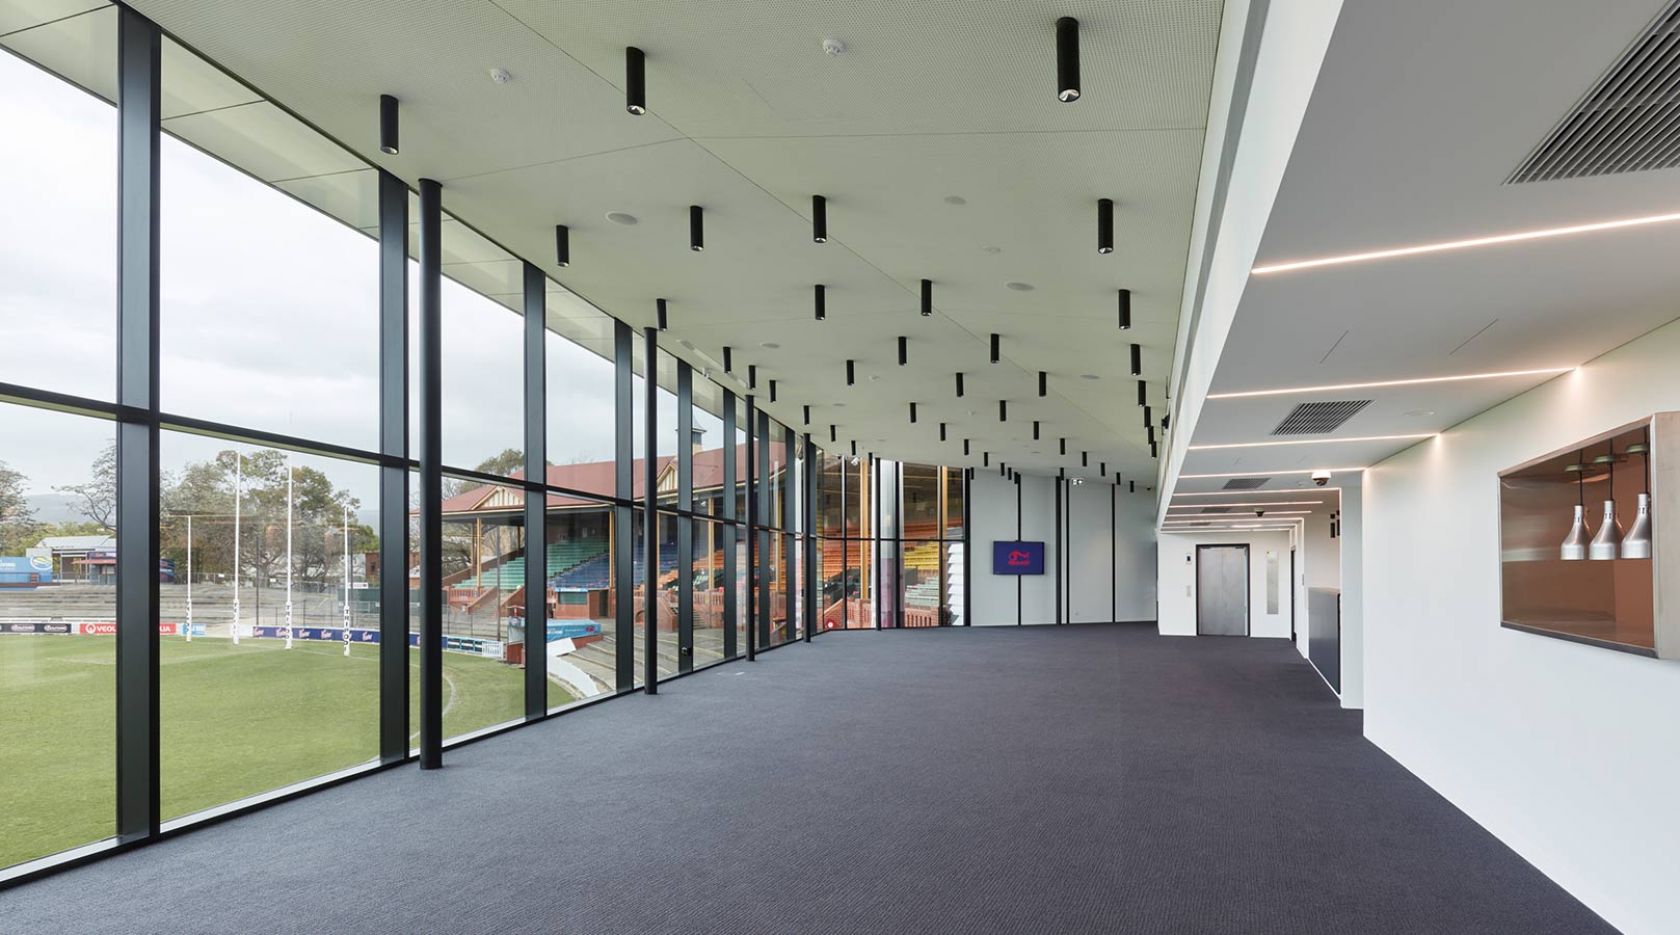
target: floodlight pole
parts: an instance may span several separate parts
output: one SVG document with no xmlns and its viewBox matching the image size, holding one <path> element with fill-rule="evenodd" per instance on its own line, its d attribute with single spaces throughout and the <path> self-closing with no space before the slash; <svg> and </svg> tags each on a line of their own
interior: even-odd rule
<svg viewBox="0 0 1680 935">
<path fill-rule="evenodd" d="M 232 641 L 235 646 L 240 643 L 239 631 L 240 623 L 240 564 L 242 469 L 242 455 L 236 451 L 236 473 L 234 489 L 235 523 L 234 557 L 233 568 Z"/>
<path fill-rule="evenodd" d="M 186 542 L 186 609 L 185 638 L 189 643 L 192 639 L 193 619 L 192 586 L 193 562 L 193 547 L 192 514 L 186 516 L 187 523 Z"/>
<path fill-rule="evenodd" d="M 294 636 L 292 595 L 293 575 L 293 478 L 290 453 L 286 455 L 285 468 L 287 476 L 286 515 L 286 598 L 284 611 L 286 632 L 284 649 L 292 649 Z"/>
<path fill-rule="evenodd" d="M 351 569 L 348 522 L 349 516 L 349 506 L 347 502 L 343 506 L 343 604 L 342 611 L 343 655 L 349 657 L 351 650 L 351 613 L 350 609 Z"/>
</svg>

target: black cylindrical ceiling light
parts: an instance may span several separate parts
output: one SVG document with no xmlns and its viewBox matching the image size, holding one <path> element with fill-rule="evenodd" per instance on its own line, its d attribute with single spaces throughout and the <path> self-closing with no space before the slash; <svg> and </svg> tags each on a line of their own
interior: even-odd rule
<svg viewBox="0 0 1680 935">
<path fill-rule="evenodd" d="M 1063 16 L 1056 21 L 1057 75 L 1057 94 L 1059 102 L 1068 103 L 1077 101 L 1080 97 L 1079 24 L 1076 18 Z"/>
<path fill-rule="evenodd" d="M 1147 390 L 1146 381 L 1141 379 L 1137 381 L 1137 406 L 1143 406 L 1147 404 Z"/>
<path fill-rule="evenodd" d="M 563 268 L 569 267 L 569 227 L 565 225 L 556 225 L 555 233 L 556 266 Z"/>
<path fill-rule="evenodd" d="M 728 346 L 722 347 L 723 368 L 725 373 L 732 373 L 732 347 Z"/>
<path fill-rule="evenodd" d="M 1157 444 L 1157 440 L 1155 436 L 1153 426 L 1149 426 L 1146 430 L 1149 443 L 1152 447 Z"/>
<path fill-rule="evenodd" d="M 631 115 L 642 115 L 646 113 L 645 74 L 645 57 L 643 51 L 636 47 L 626 47 L 626 108 Z"/>
<path fill-rule="evenodd" d="M 1170 414 L 1162 416 L 1161 425 L 1164 432 L 1170 429 Z"/>
<path fill-rule="evenodd" d="M 757 385 L 757 380 L 756 376 L 757 370 L 756 365 L 748 365 L 748 385 L 750 389 L 756 389 Z"/>
<path fill-rule="evenodd" d="M 1032 437 L 1035 441 L 1040 439 L 1041 425 L 1039 420 L 1034 420 L 1032 424 Z"/>
<path fill-rule="evenodd" d="M 816 284 L 814 287 L 813 299 L 814 303 L 814 316 L 816 321 L 822 321 L 826 320 L 826 288 L 824 284 Z"/>
<path fill-rule="evenodd" d="M 1047 372 L 1043 371 L 1038 371 L 1038 396 L 1042 398 L 1047 396 Z"/>
<path fill-rule="evenodd" d="M 1089 454 L 1088 451 L 1081 451 L 1081 467 L 1088 467 Z"/>
<path fill-rule="evenodd" d="M 693 252 L 700 252 L 704 250 L 703 209 L 700 205 L 689 205 L 690 247 Z"/>
<path fill-rule="evenodd" d="M 947 423 L 943 422 L 939 422 L 939 440 L 943 442 L 947 441 Z"/>
<path fill-rule="evenodd" d="M 1007 422 L 1007 400 L 999 400 L 998 408 L 999 412 L 999 422 Z"/>
<path fill-rule="evenodd" d="M 1129 289 L 1123 288 L 1118 290 L 1118 329 L 1123 330 L 1130 330 L 1132 326 L 1131 301 L 1131 294 Z"/>
<path fill-rule="evenodd" d="M 1066 456 L 1067 452 L 1067 439 L 1063 437 L 1059 439 L 1059 454 L 1062 456 Z"/>
<path fill-rule="evenodd" d="M 1148 428 L 1152 426 L 1153 420 L 1151 406 L 1145 405 L 1144 408 L 1143 424 Z"/>
<path fill-rule="evenodd" d="M 908 340 L 907 336 L 899 336 L 897 340 L 898 344 L 898 364 L 901 366 L 906 366 L 908 362 Z"/>
<path fill-rule="evenodd" d="M 1155 442 L 1150 442 L 1151 458 L 1158 458 L 1158 448 Z"/>
<path fill-rule="evenodd" d="M 909 403 L 910 424 L 915 424 L 917 421 L 917 403 L 913 401 Z"/>
<path fill-rule="evenodd" d="M 1135 493 L 1135 481 L 1128 481 L 1128 492 Z"/>
<path fill-rule="evenodd" d="M 933 283 L 930 279 L 921 279 L 920 284 L 920 297 L 921 309 L 920 314 L 924 317 L 931 317 L 933 313 L 932 291 Z"/>
<path fill-rule="evenodd" d="M 1130 345 L 1130 371 L 1132 376 L 1141 376 L 1142 368 L 1141 345 L 1134 343 Z"/>
<path fill-rule="evenodd" d="M 848 386 L 855 385 L 855 360 L 849 359 L 846 362 L 846 381 Z"/>
<path fill-rule="evenodd" d="M 963 455 L 966 457 L 970 456 L 971 452 L 971 440 L 966 438 L 963 441 Z"/>
<path fill-rule="evenodd" d="M 857 442 L 855 439 L 850 442 L 850 452 L 852 457 L 856 458 L 858 455 L 858 447 Z"/>
<path fill-rule="evenodd" d="M 831 443 L 837 443 L 837 424 L 831 424 L 830 433 Z"/>
<path fill-rule="evenodd" d="M 391 95 L 383 93 L 380 97 L 379 128 L 379 150 L 388 155 L 396 155 L 399 151 L 398 99 Z"/>
<path fill-rule="evenodd" d="M 960 398 L 964 396 L 964 374 L 958 371 L 955 375 L 955 384 L 956 396 Z"/>
<path fill-rule="evenodd" d="M 663 298 L 656 298 L 656 312 L 657 326 L 658 330 L 663 331 L 667 329 L 668 321 L 668 306 L 667 299 Z"/>
<path fill-rule="evenodd" d="M 1112 254 L 1114 248 L 1114 204 L 1112 200 L 1107 198 L 1101 198 L 1098 203 L 1098 254 Z"/>
<path fill-rule="evenodd" d="M 826 198 L 822 195 L 812 195 L 813 242 L 821 244 L 828 242 L 826 206 Z"/>
<path fill-rule="evenodd" d="M 811 419 L 811 406 L 807 404 L 802 406 L 803 424 L 809 426 Z"/>
<path fill-rule="evenodd" d="M 1065 472 L 1065 467 L 1058 467 L 1058 480 L 1065 480 L 1066 477 Z"/>
<path fill-rule="evenodd" d="M 1107 473 L 1106 466 L 1106 462 L 1099 462 L 1099 476 L 1106 476 L 1108 472 Z"/>
<path fill-rule="evenodd" d="M 989 452 L 983 451 L 982 454 L 982 466 L 989 467 Z"/>
<path fill-rule="evenodd" d="M 1001 352 L 1001 335 L 997 333 L 991 333 L 990 338 L 990 362 L 994 364 L 1000 362 Z"/>
<path fill-rule="evenodd" d="M 777 387 L 778 381 L 773 378 L 768 381 L 769 393 L 769 401 L 773 403 L 777 401 Z"/>
</svg>

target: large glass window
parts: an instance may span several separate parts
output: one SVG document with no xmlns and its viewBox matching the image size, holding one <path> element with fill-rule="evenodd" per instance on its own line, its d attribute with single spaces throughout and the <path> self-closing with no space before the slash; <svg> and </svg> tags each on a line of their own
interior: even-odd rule
<svg viewBox="0 0 1680 935">
<path fill-rule="evenodd" d="M 722 524 L 698 519 L 692 521 L 694 562 L 692 575 L 693 589 L 693 664 L 696 668 L 724 659 L 724 588 L 728 585 L 723 576 L 723 545 Z"/>
<path fill-rule="evenodd" d="M 161 408 L 167 412 L 365 449 L 378 447 L 378 292 L 377 241 L 303 200 L 310 196 L 356 220 L 377 216 L 376 172 L 187 51 L 167 41 L 161 78 L 171 110 L 165 114 L 160 152 Z"/>
<path fill-rule="evenodd" d="M 548 496 L 545 554 L 549 586 L 545 600 L 547 623 L 545 662 L 549 678 L 548 695 L 551 709 L 612 692 L 616 689 L 616 592 L 611 560 L 614 537 L 613 508 L 603 504 L 553 493 Z"/>
<path fill-rule="evenodd" d="M 161 807 L 166 820 L 363 763 L 378 757 L 377 594 L 370 586 L 370 556 L 377 556 L 377 469 L 369 465 L 174 432 L 163 432 L 160 449 L 160 609 Z"/>
<path fill-rule="evenodd" d="M 0 868 L 108 837 L 115 832 L 115 596 L 113 568 L 115 521 L 114 425 L 103 420 L 0 403 L 0 594 L 0 776 Z"/>
<path fill-rule="evenodd" d="M 509 486 L 446 480 L 446 486 L 455 486 L 459 492 L 446 495 L 442 503 L 444 676 L 443 681 L 443 733 L 447 739 L 520 718 L 524 712 L 524 677 L 519 663 L 525 658 L 523 489 Z M 509 643 L 519 643 L 517 651 L 509 652 Z"/>
<path fill-rule="evenodd" d="M 117 114 L 108 100 L 116 84 L 115 7 L 106 7 L 66 18 L 49 4 L 10 10 L 0 24 L 0 45 L 17 55 L 0 53 L 0 126 L 6 127 L 0 147 L 0 193 L 6 202 L 0 236 L 0 380 L 109 401 L 114 396 L 116 348 Z M 57 72 L 99 93 L 91 94 L 51 72 Z"/>
<path fill-rule="evenodd" d="M 611 319 L 566 290 L 550 282 L 545 300 L 549 331 L 545 335 L 546 436 L 549 485 L 607 496 L 615 496 L 616 404 L 614 394 L 614 325 Z"/>
<path fill-rule="evenodd" d="M 523 474 L 523 346 L 521 312 L 523 305 L 523 267 L 519 261 L 462 223 L 446 216 L 441 225 L 442 270 L 444 275 L 441 291 L 442 423 L 443 463 L 452 467 L 505 476 Z"/>
</svg>

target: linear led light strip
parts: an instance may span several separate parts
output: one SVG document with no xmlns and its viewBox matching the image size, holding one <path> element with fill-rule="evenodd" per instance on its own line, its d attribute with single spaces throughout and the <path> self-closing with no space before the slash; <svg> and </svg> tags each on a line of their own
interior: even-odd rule
<svg viewBox="0 0 1680 935">
<path fill-rule="evenodd" d="M 1340 473 L 1359 472 L 1365 470 L 1366 466 L 1356 466 L 1352 467 L 1339 467 L 1276 471 L 1194 474 L 1179 474 L 1180 479 L 1214 479 L 1248 477 L 1266 477 L 1284 475 L 1292 475 L 1311 474 L 1321 471 L 1333 473 Z M 1318 492 L 1314 490 L 1302 492 Z M 1220 492 L 1228 495 L 1229 492 Z"/>
<path fill-rule="evenodd" d="M 1438 433 L 1412 433 L 1404 434 L 1293 440 L 1239 443 L 1195 444 L 1189 445 L 1187 450 L 1207 450 L 1308 445 L 1338 443 L 1350 443 L 1384 441 L 1414 440 L 1432 437 Z"/>
<path fill-rule="evenodd" d="M 1533 230 L 1361 252 L 1255 266 L 1251 271 L 1256 276 L 1323 267 L 1513 243 L 1680 221 L 1680 213 L 1662 214 Z"/>
<path fill-rule="evenodd" d="M 1247 518 L 1239 514 L 1212 513 L 1214 514 L 1181 514 L 1165 517 L 1166 522 L 1224 518 L 1228 519 Z M 1284 516 L 1295 515 L 1309 515 L 1314 511 L 1286 510 L 1263 510 L 1268 515 Z"/>
<path fill-rule="evenodd" d="M 1228 490 L 1197 492 L 1178 492 L 1173 494 L 1173 499 L 1197 497 L 1235 497 L 1248 495 L 1259 496 L 1282 496 L 1295 494 L 1314 495 L 1340 490 L 1339 485 L 1320 488 L 1308 489 L 1286 489 L 1246 491 L 1240 490 Z M 1289 502 L 1304 503 L 1318 503 L 1323 501 L 1306 501 L 1298 500 Z M 1234 505 L 1250 505 L 1238 503 Z"/>
<path fill-rule="evenodd" d="M 1285 501 L 1261 501 L 1218 503 L 1170 504 L 1167 509 L 1192 509 L 1212 507 L 1245 507 L 1268 506 L 1289 506 L 1321 504 L 1325 501 L 1317 500 L 1289 500 Z M 1177 496 L 1190 496 L 1187 494 L 1178 494 Z M 1278 491 L 1271 491 L 1270 493 L 1278 493 Z"/>
<path fill-rule="evenodd" d="M 1227 399 L 1330 392 L 1401 386 L 1420 385 L 1512 377 L 1556 374 L 1568 371 L 1574 367 L 1548 367 L 1534 369 L 1455 375 L 1449 376 L 1309 386 L 1208 394 L 1206 399 Z"/>
</svg>

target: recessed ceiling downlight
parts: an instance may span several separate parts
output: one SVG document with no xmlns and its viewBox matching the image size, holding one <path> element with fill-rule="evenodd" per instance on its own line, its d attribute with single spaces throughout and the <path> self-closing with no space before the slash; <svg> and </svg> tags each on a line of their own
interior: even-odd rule
<svg viewBox="0 0 1680 935">
<path fill-rule="evenodd" d="M 614 223 L 627 226 L 632 226 L 639 223 L 639 219 L 635 216 L 626 212 L 616 211 L 606 213 L 605 218 Z"/>
<path fill-rule="evenodd" d="M 1006 288 L 1014 291 L 1023 292 L 1033 291 L 1035 287 L 1029 283 L 1018 281 L 1010 281 L 1005 284 Z"/>
</svg>

